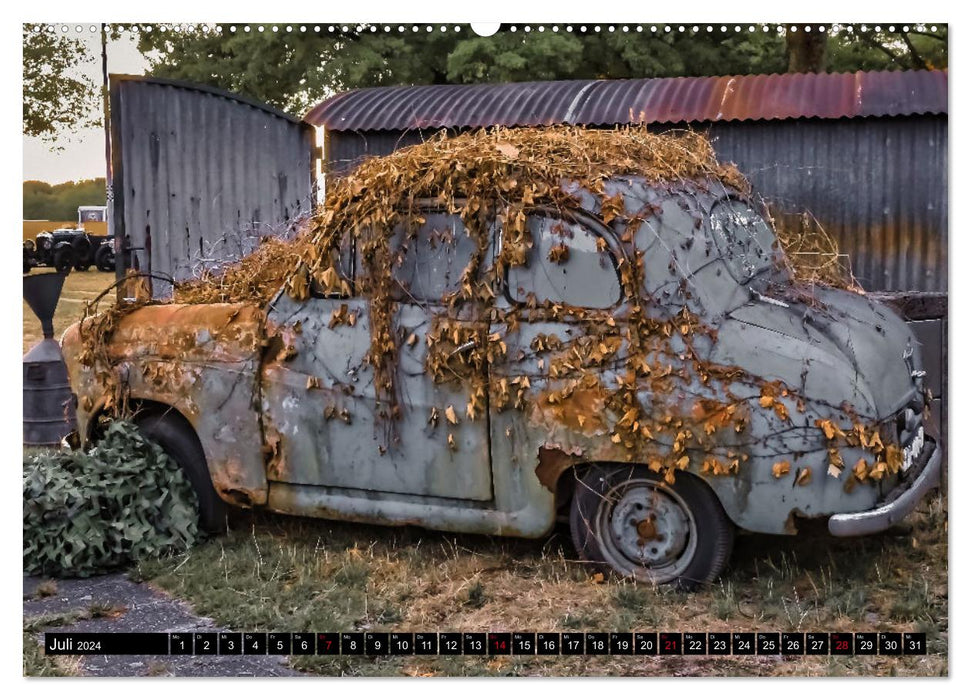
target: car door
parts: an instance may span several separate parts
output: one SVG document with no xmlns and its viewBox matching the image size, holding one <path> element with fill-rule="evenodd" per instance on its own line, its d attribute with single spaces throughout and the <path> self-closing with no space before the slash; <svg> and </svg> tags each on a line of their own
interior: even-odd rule
<svg viewBox="0 0 971 700">
<path fill-rule="evenodd" d="M 508 352 L 491 366 L 493 453 L 499 487 L 499 464 L 520 462 L 535 465 L 540 447 L 554 445 L 565 451 L 580 446 L 580 440 L 602 441 L 614 422 L 607 403 L 609 392 L 616 390 L 615 374 L 622 371 L 627 349 L 622 322 L 613 320 L 615 311 L 624 300 L 617 264 L 623 254 L 614 236 L 604 225 L 587 216 L 536 211 L 526 219 L 532 243 L 524 265 L 511 267 L 506 272 L 497 318 L 489 332 L 502 338 Z"/>
<path fill-rule="evenodd" d="M 354 284 L 357 295 L 347 298 L 313 298 L 299 302 L 281 294 L 268 311 L 268 332 L 278 337 L 276 354 L 263 371 L 263 416 L 269 451 L 268 480 L 289 483 L 486 502 L 492 498 L 486 392 L 473 402 L 474 387 L 484 387 L 485 366 L 450 360 L 463 358 L 486 328 L 479 312 L 465 304 L 449 305 L 443 301 L 458 288 L 475 248 L 458 216 L 429 210 L 422 225 L 408 232 L 404 228 L 389 233 L 392 257 L 393 331 L 397 350 L 395 401 L 376 398 L 374 370 L 365 360 L 371 341 L 371 316 L 366 278 L 358 274 Z M 430 356 L 437 370 L 429 371 Z"/>
</svg>

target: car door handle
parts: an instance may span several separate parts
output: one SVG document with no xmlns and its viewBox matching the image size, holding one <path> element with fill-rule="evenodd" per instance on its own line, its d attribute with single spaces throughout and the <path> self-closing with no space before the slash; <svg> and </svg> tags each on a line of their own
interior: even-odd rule
<svg viewBox="0 0 971 700">
<path fill-rule="evenodd" d="M 474 348 L 477 344 L 475 340 L 470 340 L 456 347 L 450 354 L 450 356 L 466 352 Z"/>
</svg>

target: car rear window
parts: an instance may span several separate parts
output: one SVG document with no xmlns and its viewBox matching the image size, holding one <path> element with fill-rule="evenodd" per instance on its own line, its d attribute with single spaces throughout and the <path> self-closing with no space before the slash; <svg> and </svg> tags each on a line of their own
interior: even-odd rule
<svg viewBox="0 0 971 700">
<path fill-rule="evenodd" d="M 507 275 L 507 286 L 510 299 L 523 303 L 533 300 L 540 303 L 556 303 L 576 307 L 598 309 L 611 308 L 621 299 L 621 288 L 617 268 L 604 239 L 581 223 L 547 216 L 531 216 L 527 221 L 533 242 L 525 265 L 509 267 Z"/>
<path fill-rule="evenodd" d="M 725 199 L 715 204 L 711 211 L 709 219 L 712 235 L 732 274 L 739 283 L 745 284 L 761 273 L 772 269 L 774 260 L 775 235 L 764 219 L 751 205 L 736 199 Z"/>
<path fill-rule="evenodd" d="M 469 264 L 475 251 L 475 244 L 469 236 L 459 215 L 440 212 L 427 212 L 422 215 L 425 220 L 418 228 L 407 232 L 403 226 L 395 230 L 390 243 L 393 278 L 396 282 L 394 296 L 401 301 L 437 302 L 458 290 L 461 284 L 464 271 Z"/>
</svg>

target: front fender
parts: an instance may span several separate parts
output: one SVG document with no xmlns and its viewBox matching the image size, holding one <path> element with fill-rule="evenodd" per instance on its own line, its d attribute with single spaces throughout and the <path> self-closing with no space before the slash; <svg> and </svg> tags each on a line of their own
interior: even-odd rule
<svg viewBox="0 0 971 700">
<path fill-rule="evenodd" d="M 76 323 L 64 334 L 62 345 L 72 389 L 78 399 L 78 427 L 84 437 L 90 434 L 93 420 L 115 400 L 127 401 L 129 408 L 146 401 L 173 408 L 186 418 L 200 439 L 215 489 L 224 500 L 241 506 L 260 505 L 268 500 L 258 396 L 258 373 L 262 347 L 262 310 L 252 305 L 204 305 L 184 306 L 167 304 L 144 307 L 122 317 L 106 348 L 110 366 L 104 367 L 86 351 Z"/>
</svg>

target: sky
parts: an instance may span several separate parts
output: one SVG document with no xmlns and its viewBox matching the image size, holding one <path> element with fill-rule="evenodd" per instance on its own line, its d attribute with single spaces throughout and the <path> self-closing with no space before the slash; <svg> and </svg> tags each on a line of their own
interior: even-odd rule
<svg viewBox="0 0 971 700">
<path fill-rule="evenodd" d="M 53 184 L 76 180 L 104 177 L 106 169 L 105 158 L 105 137 L 103 126 L 78 130 L 75 134 L 61 136 L 56 144 L 64 149 L 52 152 L 47 143 L 36 137 L 23 137 L 23 180 L 41 180 Z M 125 35 L 116 40 L 109 39 L 107 49 L 109 73 L 141 75 L 147 71 L 148 62 L 137 49 L 136 41 L 129 35 Z M 88 24 L 80 25 L 69 26 L 69 36 L 79 36 L 94 59 L 77 72 L 87 74 L 97 85 L 102 85 L 100 32 L 97 25 Z M 82 26 L 82 32 L 76 32 L 78 26 Z M 100 100 L 98 113 L 91 116 L 100 116 Z"/>
</svg>

